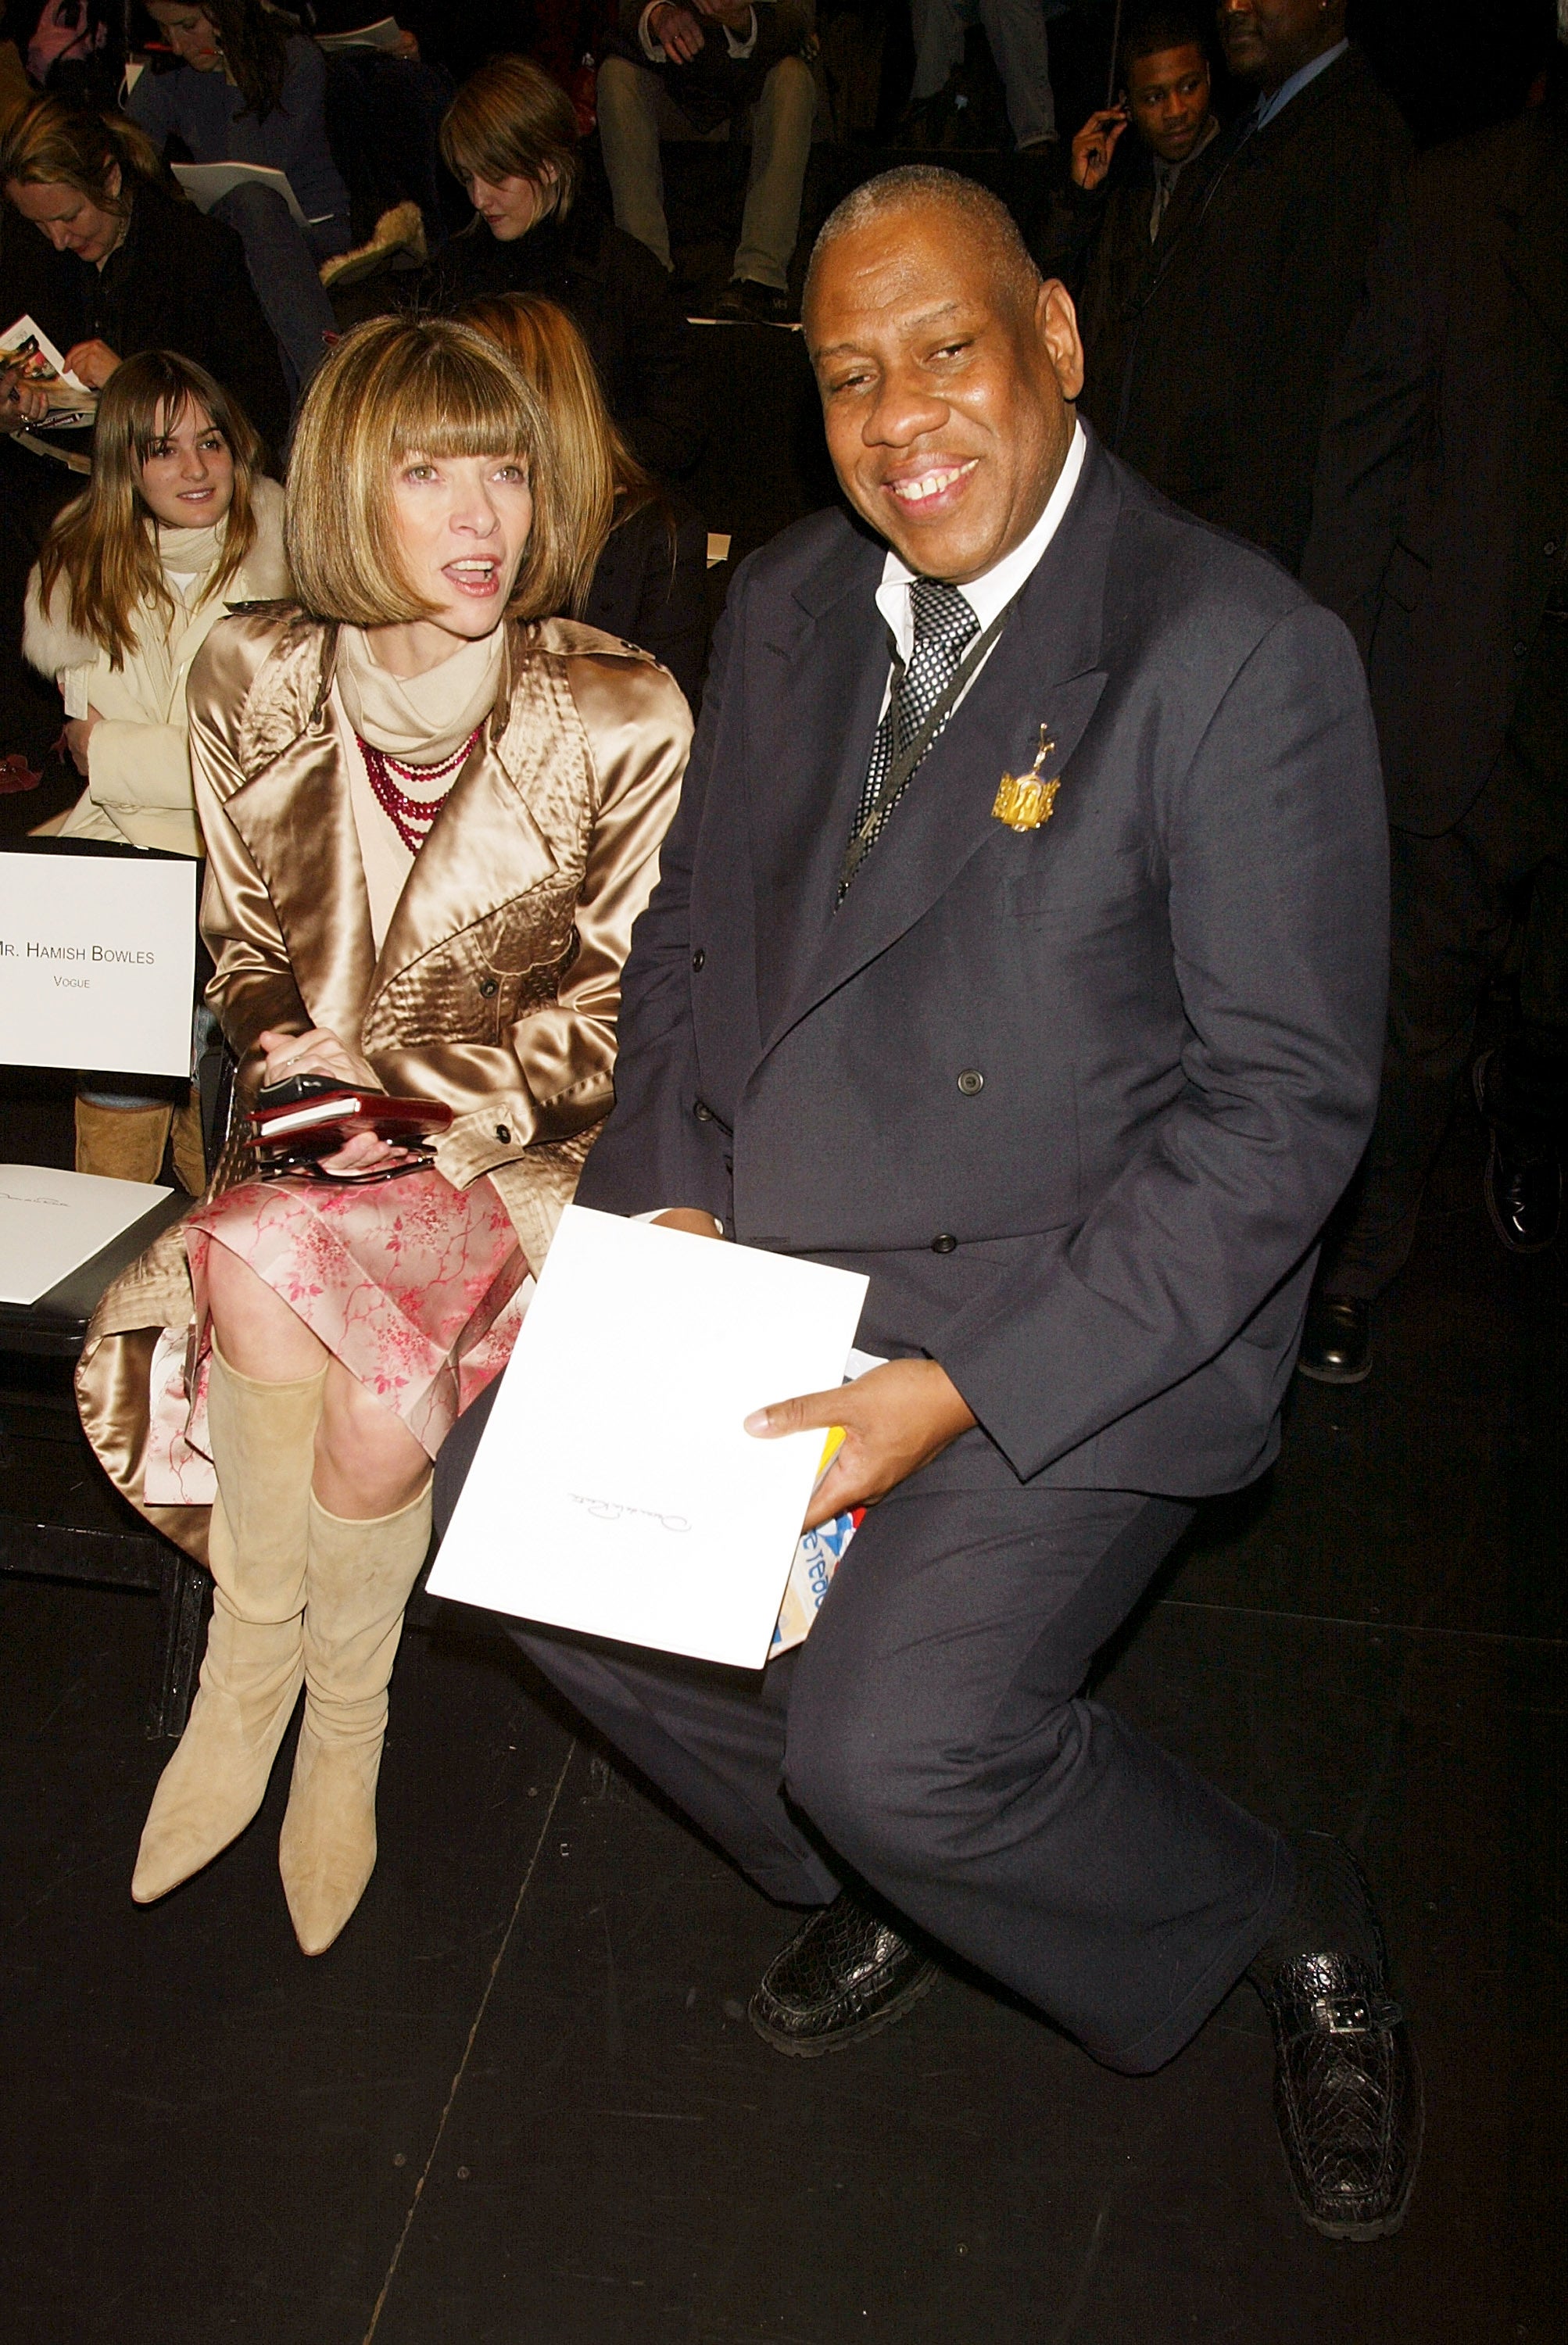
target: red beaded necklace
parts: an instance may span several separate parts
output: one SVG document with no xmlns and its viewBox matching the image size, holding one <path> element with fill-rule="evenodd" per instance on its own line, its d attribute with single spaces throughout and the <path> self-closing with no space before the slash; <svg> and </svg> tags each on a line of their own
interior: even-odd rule
<svg viewBox="0 0 1568 2345">
<path fill-rule="evenodd" d="M 453 754 L 434 766 L 412 766 L 394 757 L 355 734 L 372 789 L 411 855 L 417 855 L 447 797 L 453 782 L 479 738 L 483 721 Z M 448 787 L 434 797 L 409 796 L 399 782 L 430 784 L 445 779 Z"/>
</svg>

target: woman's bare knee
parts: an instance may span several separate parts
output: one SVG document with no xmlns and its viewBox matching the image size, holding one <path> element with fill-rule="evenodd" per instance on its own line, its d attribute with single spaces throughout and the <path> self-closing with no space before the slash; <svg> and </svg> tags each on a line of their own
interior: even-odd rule
<svg viewBox="0 0 1568 2345">
<path fill-rule="evenodd" d="M 329 1369 L 322 1416 L 317 1435 L 314 1489 L 326 1510 L 351 1519 L 372 1519 L 408 1505 L 430 1477 L 431 1467 L 426 1452 L 394 1411 L 364 1386 L 341 1363 L 333 1359 Z"/>
<path fill-rule="evenodd" d="M 215 1340 L 226 1362 L 240 1374 L 262 1381 L 290 1381 L 319 1373 L 327 1351 L 290 1305 L 236 1254 L 219 1241 L 209 1246 L 207 1284 Z"/>
</svg>

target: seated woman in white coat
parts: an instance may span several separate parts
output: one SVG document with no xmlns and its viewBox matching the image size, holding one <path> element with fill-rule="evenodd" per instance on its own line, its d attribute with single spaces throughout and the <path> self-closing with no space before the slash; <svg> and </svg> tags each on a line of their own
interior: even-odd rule
<svg viewBox="0 0 1568 2345">
<path fill-rule="evenodd" d="M 280 487 L 260 472 L 260 442 L 243 412 L 204 369 L 174 353 L 148 351 L 123 361 L 107 382 L 98 409 L 90 485 L 56 519 L 28 583 L 23 648 L 31 664 L 58 683 L 66 708 L 65 746 L 87 785 L 76 805 L 46 827 L 64 837 L 115 841 L 199 857 L 203 852 L 189 771 L 185 690 L 191 664 L 211 627 L 234 603 L 278 598 L 289 591 Z M 76 1170 L 154 1182 L 173 1125 L 177 1173 L 194 1193 L 205 1185 L 198 1116 L 193 1103 L 87 1085 L 77 1094 Z"/>
</svg>

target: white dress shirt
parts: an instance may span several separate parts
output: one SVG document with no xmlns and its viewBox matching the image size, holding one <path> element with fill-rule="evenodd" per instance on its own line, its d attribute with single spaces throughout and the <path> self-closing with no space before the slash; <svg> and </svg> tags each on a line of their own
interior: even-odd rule
<svg viewBox="0 0 1568 2345">
<path fill-rule="evenodd" d="M 1072 440 L 1059 475 L 1039 520 L 1020 544 L 978 578 L 957 589 L 970 604 L 982 633 L 1017 594 L 1037 566 L 1055 533 L 1078 482 L 1087 446 L 1082 426 L 1074 421 Z M 900 658 L 907 664 L 913 646 L 914 630 L 909 589 L 917 577 L 890 548 L 875 600 L 897 646 Z M 892 683 L 891 666 L 881 707 L 885 714 Z M 976 680 L 972 676 L 956 707 Z M 992 655 L 989 650 L 975 676 Z"/>
</svg>

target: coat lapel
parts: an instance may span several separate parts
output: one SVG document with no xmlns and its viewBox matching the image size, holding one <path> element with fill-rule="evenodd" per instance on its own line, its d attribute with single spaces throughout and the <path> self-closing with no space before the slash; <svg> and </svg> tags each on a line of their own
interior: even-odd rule
<svg viewBox="0 0 1568 2345">
<path fill-rule="evenodd" d="M 303 624 L 257 673 L 242 721 L 238 762 L 250 777 L 227 802 L 226 810 L 267 889 L 302 998 L 314 1022 L 354 1039 L 376 959 L 358 838 L 335 731 L 326 706 L 334 632 Z"/>
<path fill-rule="evenodd" d="M 759 1031 L 766 1033 L 789 998 L 833 916 L 840 868 L 870 760 L 891 654 L 875 599 L 886 548 L 856 528 L 800 585 L 759 652 L 768 667 L 759 691 L 781 708 L 788 756 L 753 779 L 749 809 Z"/>
<path fill-rule="evenodd" d="M 764 1046 L 769 1051 L 792 1026 L 907 931 L 942 897 L 973 855 L 997 832 L 994 800 L 1003 774 L 1029 768 L 1044 723 L 1056 747 L 1051 767 L 1063 773 L 1090 721 L 1107 679 L 1098 665 L 1105 570 L 1121 499 L 1111 467 L 1091 438 L 1078 490 L 981 675 L 910 784 L 846 898 L 819 939 Z M 820 858 L 832 863 L 827 899 L 833 901 L 853 803 Z"/>
<path fill-rule="evenodd" d="M 349 782 L 327 696 L 332 667 L 332 635 L 315 632 L 261 671 L 247 707 L 239 756 L 253 777 L 229 800 L 227 810 L 268 889 L 306 1006 L 316 1023 L 356 1040 L 392 980 L 433 949 L 553 876 L 558 864 L 545 832 L 563 807 L 573 817 L 588 802 L 585 737 L 565 685 L 547 659 L 530 663 L 530 691 L 513 692 L 519 653 L 513 636 L 495 710 L 409 876 L 377 956 Z"/>
</svg>

